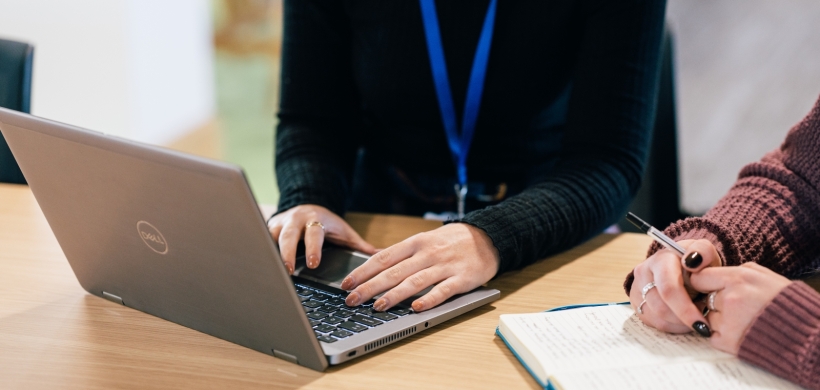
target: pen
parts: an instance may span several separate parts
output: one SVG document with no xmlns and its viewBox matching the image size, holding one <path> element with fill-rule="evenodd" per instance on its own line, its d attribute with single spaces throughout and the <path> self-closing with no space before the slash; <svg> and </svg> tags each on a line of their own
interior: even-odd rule
<svg viewBox="0 0 820 390">
<path fill-rule="evenodd" d="M 678 253 L 682 258 L 685 254 L 685 250 L 673 240 L 629 211 L 625 218 L 630 222 L 663 246 Z M 681 263 L 683 281 L 689 295 L 693 302 L 702 300 L 707 295 L 696 291 L 691 288 L 690 278 L 691 272 L 684 268 Z M 711 330 L 702 322 L 698 321 L 692 326 L 696 331 L 703 336 L 707 337 L 711 337 Z M 704 316 L 709 312 L 707 311 Z"/>
<path fill-rule="evenodd" d="M 681 256 L 685 255 L 685 250 L 669 237 L 667 236 L 629 211 L 626 216 L 627 220 L 656 241 L 666 248 L 675 251 Z"/>
</svg>

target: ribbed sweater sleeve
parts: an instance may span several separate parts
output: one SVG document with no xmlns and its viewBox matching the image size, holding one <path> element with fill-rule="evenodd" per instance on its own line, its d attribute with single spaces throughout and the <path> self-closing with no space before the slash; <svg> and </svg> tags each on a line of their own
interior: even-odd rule
<svg viewBox="0 0 820 390">
<path fill-rule="evenodd" d="M 339 215 L 344 215 L 346 203 L 358 149 L 361 143 L 359 105 L 351 67 L 350 32 L 343 11 L 345 4 L 341 1 L 297 1 L 287 0 L 284 5 L 284 35 L 282 51 L 282 66 L 280 107 L 278 115 L 280 120 L 276 134 L 276 172 L 280 195 L 278 213 L 298 205 L 313 204 L 325 207 Z"/>
<path fill-rule="evenodd" d="M 804 283 L 797 281 L 785 288 L 764 310 L 754 321 L 741 343 L 738 354 L 739 358 L 793 382 L 810 389 L 820 389 L 820 294 Z"/>
<path fill-rule="evenodd" d="M 702 217 L 685 219 L 666 228 L 664 232 L 675 240 L 694 239 L 707 239 L 715 245 L 725 265 L 737 265 L 747 262 L 755 262 L 790 278 L 799 278 L 820 268 L 820 244 L 817 240 L 820 235 L 820 99 L 811 111 L 800 123 L 792 128 L 781 147 L 769 153 L 758 162 L 747 165 L 742 169 L 736 182 L 725 196 Z M 630 272 L 624 284 L 627 296 L 631 288 L 633 276 Z M 649 256 L 661 249 L 660 245 L 653 243 L 648 252 Z"/>
<path fill-rule="evenodd" d="M 599 233 L 620 218 L 638 189 L 648 150 L 649 136 L 654 114 L 665 1 L 636 1 L 632 2 L 606 2 L 594 11 L 586 23 L 568 109 L 566 128 L 559 161 L 553 170 L 537 175 L 523 192 L 496 205 L 469 213 L 462 221 L 483 229 L 492 240 L 500 255 L 499 273 L 522 267 L 547 256 L 569 248 Z"/>
</svg>

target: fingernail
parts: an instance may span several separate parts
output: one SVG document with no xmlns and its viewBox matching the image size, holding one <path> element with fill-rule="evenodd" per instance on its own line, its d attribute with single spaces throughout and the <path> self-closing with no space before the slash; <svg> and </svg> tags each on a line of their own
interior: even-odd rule
<svg viewBox="0 0 820 390">
<path fill-rule="evenodd" d="M 424 305 L 423 301 L 419 300 L 415 300 L 411 305 L 414 311 L 419 312 L 423 310 L 424 309 Z"/>
<path fill-rule="evenodd" d="M 356 292 L 351 292 L 347 297 L 345 301 L 346 305 L 351 306 L 358 306 L 361 302 L 361 298 L 360 294 Z"/>
<path fill-rule="evenodd" d="M 293 265 L 289 264 L 291 263 L 287 263 L 285 264 L 289 275 L 292 275 L 294 271 Z"/>
<path fill-rule="evenodd" d="M 387 298 L 381 297 L 383 298 L 379 298 L 374 304 L 373 307 L 378 311 L 383 311 L 387 308 L 389 304 L 389 300 L 385 299 Z"/>
<path fill-rule="evenodd" d="M 347 276 L 343 281 L 340 286 L 341 289 L 345 290 L 349 290 L 354 286 L 354 282 L 351 276 Z"/>
<path fill-rule="evenodd" d="M 696 252 L 692 252 L 685 257 L 684 257 L 683 261 L 685 266 L 692 269 L 697 267 L 702 264 L 703 259 L 701 255 L 697 252 L 695 251 Z"/>
<path fill-rule="evenodd" d="M 708 325 L 701 321 L 696 321 L 692 326 L 692 327 L 696 332 L 702 336 L 707 338 L 711 337 L 712 332 Z"/>
<path fill-rule="evenodd" d="M 307 260 L 307 264 L 309 268 L 316 268 L 317 266 L 318 260 L 318 256 L 316 255 L 310 255 Z"/>
</svg>

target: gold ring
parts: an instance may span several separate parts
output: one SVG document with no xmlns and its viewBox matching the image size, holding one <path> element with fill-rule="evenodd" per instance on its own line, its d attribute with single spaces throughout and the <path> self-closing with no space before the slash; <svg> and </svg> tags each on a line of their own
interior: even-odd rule
<svg viewBox="0 0 820 390">
<path fill-rule="evenodd" d="M 306 224 L 306 229 L 311 227 L 313 226 L 317 226 L 321 227 L 324 232 L 325 228 L 324 226 L 321 222 L 315 221 L 313 221 Z"/>
</svg>

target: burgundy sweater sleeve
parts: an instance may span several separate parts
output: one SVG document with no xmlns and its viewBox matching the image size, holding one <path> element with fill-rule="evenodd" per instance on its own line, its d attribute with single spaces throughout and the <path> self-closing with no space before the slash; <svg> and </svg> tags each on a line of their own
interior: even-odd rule
<svg viewBox="0 0 820 390">
<path fill-rule="evenodd" d="M 737 265 L 747 262 L 756 262 L 790 278 L 799 278 L 820 268 L 820 245 L 816 242 L 820 236 L 820 99 L 811 112 L 799 123 L 792 128 L 781 147 L 765 155 L 760 161 L 747 165 L 742 169 L 736 182 L 726 195 L 702 217 L 690 218 L 678 222 L 665 229 L 665 233 L 677 241 L 688 239 L 707 239 L 714 244 L 721 256 L 725 265 Z M 628 296 L 631 287 L 633 276 L 631 272 L 623 285 Z M 662 248 L 655 242 L 649 249 L 648 256 Z"/>
<path fill-rule="evenodd" d="M 807 388 L 820 390 L 820 294 L 803 282 L 794 282 L 783 290 L 764 310 L 754 321 L 741 343 L 738 354 L 739 358 Z"/>
</svg>

